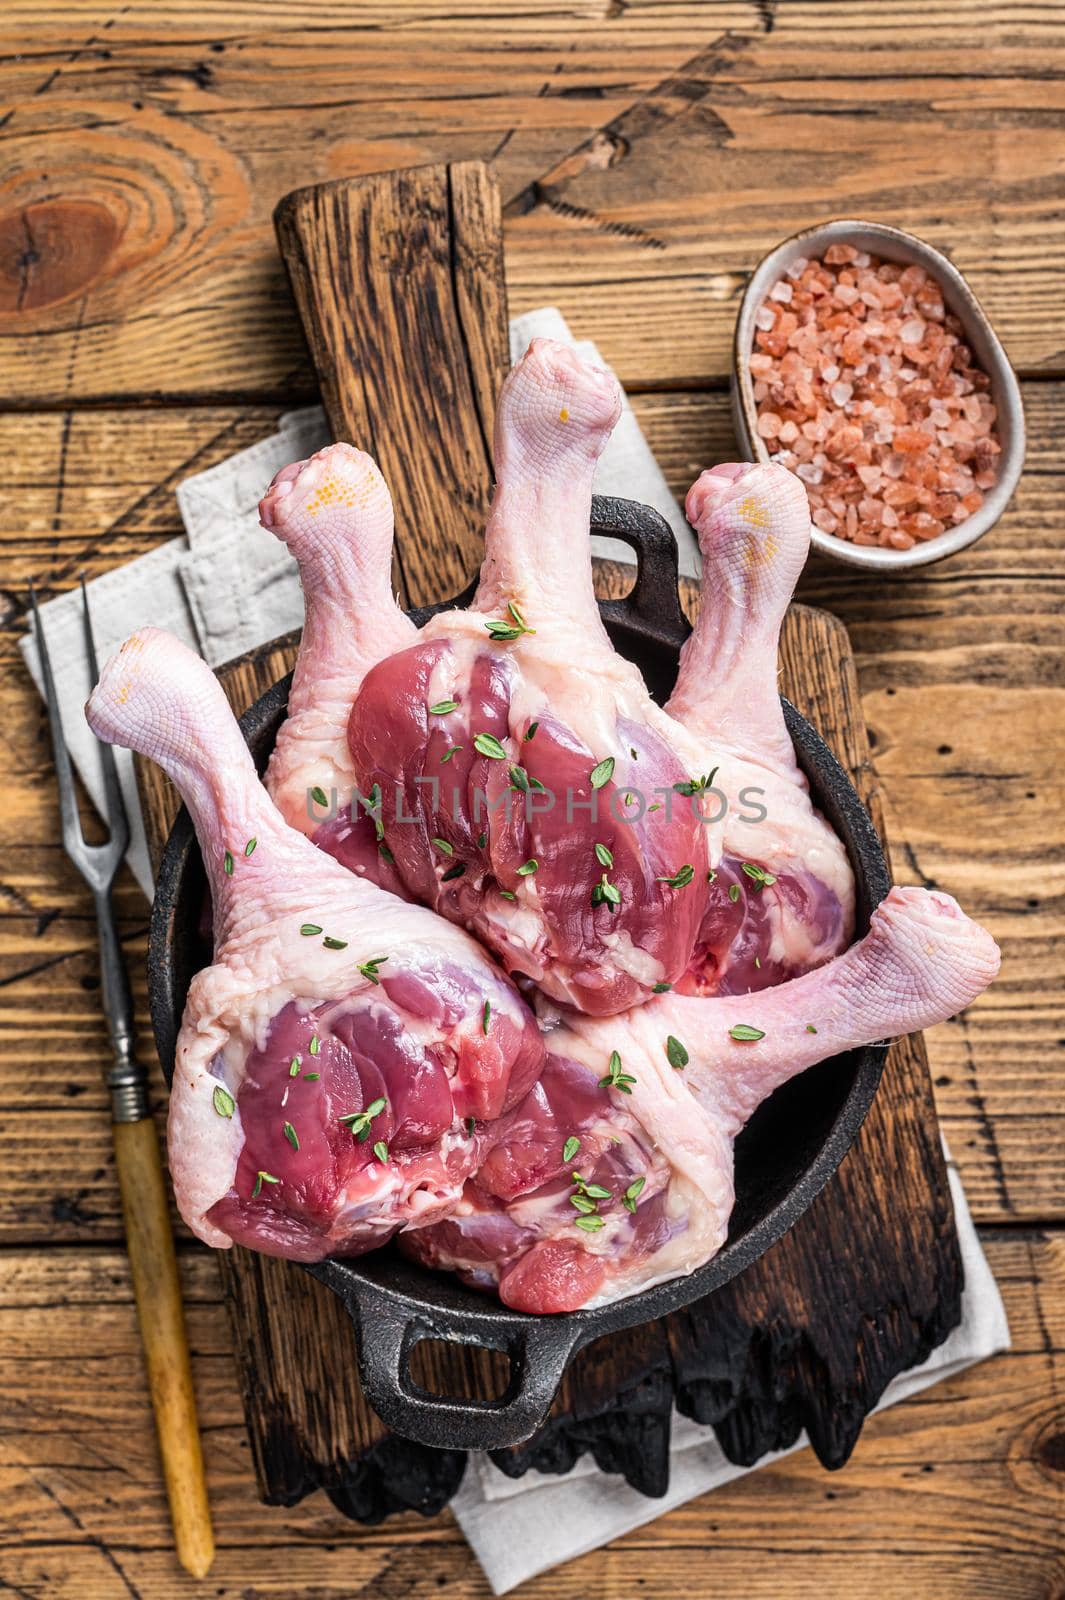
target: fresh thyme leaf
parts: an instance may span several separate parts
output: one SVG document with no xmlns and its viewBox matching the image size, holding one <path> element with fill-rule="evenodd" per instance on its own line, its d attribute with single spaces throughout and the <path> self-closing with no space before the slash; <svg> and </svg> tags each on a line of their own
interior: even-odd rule
<svg viewBox="0 0 1065 1600">
<path fill-rule="evenodd" d="M 300 926 L 300 934 L 305 937 L 312 936 L 317 936 L 323 932 L 322 926 L 310 923 L 306 923 Z"/>
<path fill-rule="evenodd" d="M 523 742 L 528 742 L 533 739 L 537 731 L 539 725 L 539 721 L 533 721 L 526 732 L 523 737 Z"/>
<path fill-rule="evenodd" d="M 474 1134 L 476 1125 L 476 1119 L 472 1116 L 467 1118 L 465 1123 L 467 1135 L 472 1138 Z"/>
<path fill-rule="evenodd" d="M 313 786 L 311 790 L 311 796 L 313 801 L 320 806 L 327 807 L 329 803 L 328 797 L 321 786 Z"/>
<path fill-rule="evenodd" d="M 776 883 L 776 876 L 755 864 L 744 861 L 741 865 L 741 870 L 749 877 L 757 888 L 769 887 Z"/>
<path fill-rule="evenodd" d="M 232 875 L 234 870 L 234 860 L 231 852 L 226 849 L 223 859 L 223 864 L 224 872 L 228 875 Z"/>
<path fill-rule="evenodd" d="M 685 864 L 671 877 L 660 876 L 656 880 L 664 883 L 670 888 L 681 888 L 690 884 L 694 877 L 694 867 L 690 864 Z"/>
<path fill-rule="evenodd" d="M 394 855 L 388 846 L 383 842 L 378 845 L 379 854 L 384 861 L 390 864 L 394 864 Z"/>
<path fill-rule="evenodd" d="M 257 837 L 252 837 L 247 842 L 244 849 L 244 853 L 245 857 L 250 857 L 254 852 L 257 846 Z"/>
<path fill-rule="evenodd" d="M 342 950 L 348 948 L 348 942 L 336 938 L 332 936 L 326 936 L 323 940 L 323 947 L 332 950 Z"/>
<path fill-rule="evenodd" d="M 711 869 L 707 871 L 706 880 L 708 884 L 713 884 L 716 880 L 717 874 L 715 870 Z"/>
<path fill-rule="evenodd" d="M 373 1152 L 377 1159 L 383 1164 L 389 1163 L 389 1152 L 387 1144 L 383 1141 L 378 1141 L 373 1146 Z"/>
<path fill-rule="evenodd" d="M 284 1135 L 294 1150 L 298 1151 L 300 1147 L 298 1136 L 292 1124 L 286 1121 L 283 1125 L 283 1131 Z"/>
<path fill-rule="evenodd" d="M 320 1081 L 321 1074 L 317 1072 L 307 1073 L 303 1074 L 303 1081 L 305 1082 Z"/>
<path fill-rule="evenodd" d="M 637 1208 L 637 1200 L 645 1185 L 646 1181 L 645 1176 L 640 1176 L 630 1184 L 622 1198 L 622 1205 L 634 1215 Z"/>
<path fill-rule="evenodd" d="M 741 889 L 739 884 L 733 883 L 728 890 L 728 897 L 731 902 L 735 903 L 739 901 L 741 893 Z"/>
<path fill-rule="evenodd" d="M 598 1184 L 585 1184 L 583 1187 L 583 1193 L 589 1198 L 596 1200 L 611 1199 L 613 1196 L 611 1191 Z"/>
<path fill-rule="evenodd" d="M 652 993 L 659 994 L 672 990 L 672 984 L 668 982 L 662 981 L 654 985 L 652 989 Z"/>
<path fill-rule="evenodd" d="M 299 1075 L 301 1066 L 301 1056 L 295 1055 L 290 1062 L 289 1077 L 293 1078 Z"/>
<path fill-rule="evenodd" d="M 648 814 L 662 809 L 662 802 L 656 802 L 647 807 Z"/>
<path fill-rule="evenodd" d="M 232 1118 L 235 1107 L 235 1100 L 222 1085 L 216 1085 L 213 1091 L 212 1100 L 214 1109 L 217 1114 L 227 1119 Z"/>
<path fill-rule="evenodd" d="M 534 634 L 536 630 L 528 627 L 515 604 L 512 600 L 507 606 L 507 610 L 512 620 L 510 623 L 501 619 L 490 619 L 485 622 L 486 629 L 493 640 L 502 641 L 511 641 L 525 634 Z"/>
<path fill-rule="evenodd" d="M 510 901 L 515 901 L 517 897 L 514 892 L 503 888 L 499 888 L 498 892 L 500 896 Z"/>
<path fill-rule="evenodd" d="M 510 765 L 509 774 L 513 787 L 520 792 L 528 794 L 530 788 L 530 781 L 527 773 L 521 765 Z"/>
<path fill-rule="evenodd" d="M 309 1048 L 309 1053 L 316 1057 L 320 1052 L 320 1037 L 316 1034 L 311 1037 Z"/>
<path fill-rule="evenodd" d="M 806 1024 L 806 1032 L 813 1034 L 817 1034 L 818 1030 L 815 1026 L 811 1024 Z"/>
<path fill-rule="evenodd" d="M 730 1037 L 737 1042 L 755 1042 L 765 1037 L 764 1031 L 747 1024 L 736 1024 L 729 1028 Z"/>
<path fill-rule="evenodd" d="M 491 1014 L 491 1002 L 485 999 L 482 1015 L 482 1032 L 486 1037 L 489 1033 Z"/>
<path fill-rule="evenodd" d="M 623 1073 L 621 1057 L 616 1049 L 610 1055 L 607 1074 L 599 1082 L 599 1086 L 617 1089 L 627 1094 L 631 1094 L 631 1085 L 637 1081 L 634 1076 Z"/>
<path fill-rule="evenodd" d="M 445 715 L 458 709 L 458 703 L 453 699 L 446 699 L 429 706 L 428 711 L 430 715 Z"/>
<path fill-rule="evenodd" d="M 360 974 L 376 985 L 380 984 L 379 967 L 387 962 L 388 956 L 378 958 L 372 958 L 364 964 L 360 964 L 357 968 Z"/>
<path fill-rule="evenodd" d="M 345 1114 L 337 1119 L 341 1125 L 347 1126 L 354 1138 L 361 1142 L 368 1141 L 372 1120 L 386 1109 L 387 1101 L 380 1097 L 369 1104 L 362 1112 Z"/>
<path fill-rule="evenodd" d="M 563 1148 L 562 1157 L 564 1162 L 569 1163 L 579 1151 L 581 1143 L 580 1139 L 576 1136 L 571 1135 L 566 1141 Z"/>
<path fill-rule="evenodd" d="M 535 858 L 531 858 L 516 869 L 518 876 L 526 877 L 535 874 L 538 869 L 538 862 Z"/>
<path fill-rule="evenodd" d="M 589 1215 L 587 1216 L 579 1216 L 574 1219 L 577 1227 L 589 1232 L 599 1231 L 605 1226 L 604 1219 L 597 1215 Z"/>
<path fill-rule="evenodd" d="M 690 1059 L 689 1054 L 682 1042 L 673 1035 L 668 1035 L 666 1043 L 666 1052 L 669 1063 L 674 1069 L 679 1070 L 688 1065 Z"/>
<path fill-rule="evenodd" d="M 440 837 L 432 837 L 431 842 L 434 846 L 447 856 L 452 856 L 454 853 L 454 847 L 446 840 Z"/>
<path fill-rule="evenodd" d="M 440 758 L 442 764 L 446 763 L 451 760 L 453 756 L 461 752 L 465 746 L 452 746 Z"/>
<path fill-rule="evenodd" d="M 507 756 L 504 747 L 495 736 L 482 732 L 475 736 L 473 742 L 475 749 L 481 754 L 491 759 L 506 760 Z"/>
<path fill-rule="evenodd" d="M 480 849 L 485 849 L 487 842 L 487 831 L 482 831 L 477 840 L 477 847 Z"/>
<path fill-rule="evenodd" d="M 581 1192 L 569 1196 L 569 1202 L 576 1210 L 584 1215 L 595 1215 L 597 1211 L 597 1205 L 593 1200 L 587 1199 Z"/>
<path fill-rule="evenodd" d="M 592 788 L 598 790 L 610 781 L 614 771 L 615 763 L 615 757 L 608 756 L 595 765 L 591 771 L 589 780 Z"/>
<path fill-rule="evenodd" d="M 257 1198 L 261 1191 L 263 1184 L 278 1185 L 281 1181 L 279 1178 L 261 1169 L 257 1174 L 255 1186 L 252 1191 L 251 1198 Z"/>
<path fill-rule="evenodd" d="M 760 957 L 756 955 L 754 959 L 754 965 L 757 970 L 761 970 L 761 962 Z"/>
<path fill-rule="evenodd" d="M 467 869 L 467 864 L 462 861 L 458 861 L 442 874 L 440 881 L 443 883 L 455 880 L 463 876 Z"/>
<path fill-rule="evenodd" d="M 614 864 L 613 854 L 605 844 L 597 842 L 594 847 L 594 851 L 597 859 L 601 865 L 607 868 L 612 868 Z"/>
</svg>

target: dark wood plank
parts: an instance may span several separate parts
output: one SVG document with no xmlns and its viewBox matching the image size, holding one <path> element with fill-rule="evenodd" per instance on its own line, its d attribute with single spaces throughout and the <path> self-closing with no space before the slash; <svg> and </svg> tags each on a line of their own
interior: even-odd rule
<svg viewBox="0 0 1065 1600">
<path fill-rule="evenodd" d="M 509 365 L 499 190 L 482 162 L 459 162 L 313 186 L 285 197 L 275 213 L 278 235 L 334 437 L 357 444 L 374 456 L 392 489 L 397 518 L 396 587 L 409 606 L 463 591 L 479 564 L 492 475 L 491 446 L 495 399 Z"/>
<path fill-rule="evenodd" d="M 528 1600 L 620 1600 L 638 1593 L 650 1600 L 723 1593 L 755 1600 L 851 1600 L 867 1592 L 893 1600 L 1048 1599 L 1060 1585 L 1061 1395 L 1065 1379 L 1065 1237 L 1012 1229 L 984 1237 L 990 1264 L 1003 1291 L 1013 1339 L 1012 1353 L 975 1368 L 870 1421 L 846 1470 L 828 1479 L 808 1450 L 730 1484 L 527 1586 Z M 0 1464 L 0 1586 L 31 1600 L 191 1600 L 205 1592 L 175 1563 L 156 1461 L 149 1399 L 143 1378 L 128 1265 L 121 1249 L 9 1250 L 0 1281 L 0 1404 L 8 1426 Z M 378 1531 L 355 1530 L 320 1493 L 292 1507 L 263 1507 L 256 1494 L 220 1284 L 212 1257 L 198 1249 L 182 1253 L 181 1266 L 219 1553 L 206 1590 L 218 1600 L 248 1600 L 249 1592 L 276 1600 L 349 1600 L 353 1594 L 427 1600 L 444 1590 L 456 1600 L 487 1600 L 488 1586 L 450 1517 L 400 1516 Z"/>
</svg>

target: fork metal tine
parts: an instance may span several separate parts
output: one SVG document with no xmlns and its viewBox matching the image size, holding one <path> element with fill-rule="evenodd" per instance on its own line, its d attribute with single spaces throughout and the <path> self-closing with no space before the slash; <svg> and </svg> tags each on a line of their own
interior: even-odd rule
<svg viewBox="0 0 1065 1600">
<path fill-rule="evenodd" d="M 53 748 L 53 756 L 58 785 L 64 846 L 68 855 L 77 865 L 82 866 L 81 854 L 86 847 L 77 806 L 72 766 L 63 730 L 61 713 L 56 692 L 49 653 L 34 586 L 31 584 L 29 589 L 37 648 L 43 680 Z"/>
<path fill-rule="evenodd" d="M 64 734 L 61 714 L 47 641 L 33 584 L 29 590 L 38 652 L 48 712 L 59 795 L 63 842 L 66 853 L 96 894 L 106 894 L 115 878 L 128 843 L 128 822 L 124 807 L 117 813 L 121 826 L 116 833 L 111 785 L 118 789 L 117 774 L 114 770 L 113 752 L 107 747 L 111 768 L 109 779 L 106 759 L 104 765 L 105 790 L 112 834 L 103 844 L 91 845 L 85 840 L 78 809 L 73 768 Z"/>
<path fill-rule="evenodd" d="M 104 783 L 106 818 L 110 832 L 110 841 L 120 855 L 124 855 L 129 845 L 130 831 L 128 816 L 119 780 L 113 747 L 97 740 Z M 83 573 L 80 578 L 86 647 L 92 686 L 97 686 L 99 671 L 88 596 Z"/>
</svg>

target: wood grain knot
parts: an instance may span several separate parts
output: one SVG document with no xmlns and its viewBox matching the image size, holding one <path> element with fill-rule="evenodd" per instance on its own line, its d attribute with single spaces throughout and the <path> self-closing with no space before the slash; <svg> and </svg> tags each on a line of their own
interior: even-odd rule
<svg viewBox="0 0 1065 1600">
<path fill-rule="evenodd" d="M 59 198 L 19 207 L 0 216 L 0 314 L 9 315 L 39 310 L 70 298 L 85 290 L 102 272 L 120 236 L 120 226 L 108 208 L 93 200 Z"/>
<path fill-rule="evenodd" d="M 1039 1442 L 1036 1452 L 1036 1459 L 1044 1469 L 1054 1472 L 1065 1473 L 1065 1432 L 1055 1432 Z"/>
</svg>

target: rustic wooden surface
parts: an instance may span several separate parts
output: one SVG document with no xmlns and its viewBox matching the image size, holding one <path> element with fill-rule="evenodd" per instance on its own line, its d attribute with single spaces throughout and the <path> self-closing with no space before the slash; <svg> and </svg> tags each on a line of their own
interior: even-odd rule
<svg viewBox="0 0 1065 1600">
<path fill-rule="evenodd" d="M 495 155 L 507 207 L 507 283 L 512 311 L 553 301 L 617 368 L 675 491 L 734 449 L 723 387 L 735 304 L 754 261 L 787 230 L 845 209 L 912 227 L 952 254 L 992 313 L 1023 379 L 1031 442 L 1027 473 L 1006 518 L 973 550 L 911 578 L 876 582 L 813 562 L 799 592 L 843 617 L 852 637 L 899 878 L 942 884 L 991 927 L 1004 951 L 1003 977 L 968 1015 L 928 1035 L 937 1104 L 1010 1313 L 1014 1351 L 870 1422 L 846 1471 L 828 1479 L 808 1454 L 754 1474 L 528 1587 L 529 1600 L 698 1594 L 923 1597 L 1061 1597 L 1065 1170 L 1060 1065 L 1062 715 L 1065 363 L 1059 170 L 1065 18 L 1060 5 L 801 3 L 698 4 L 605 0 L 333 5 L 129 5 L 17 0 L 0 17 L 0 135 L 7 149 L 0 189 L 0 448 L 8 465 L 0 518 L 3 786 L 0 891 L 5 1156 L 0 1175 L 4 1499 L 0 1583 L 35 1600 L 193 1595 L 171 1552 L 125 1262 L 100 1071 L 105 1061 L 88 898 L 57 847 L 45 724 L 15 649 L 31 575 L 49 592 L 128 559 L 178 531 L 173 484 L 270 431 L 279 411 L 314 392 L 269 221 L 278 197 L 306 181 L 410 163 Z M 220 1550 L 212 1578 L 218 1596 L 486 1595 L 485 1584 L 450 1519 L 408 1518 L 360 1535 L 319 1495 L 288 1512 L 257 1504 L 214 1264 L 192 1247 L 181 1253 Z M 129 879 L 119 901 L 148 1050 L 142 977 L 145 904 Z"/>
</svg>

